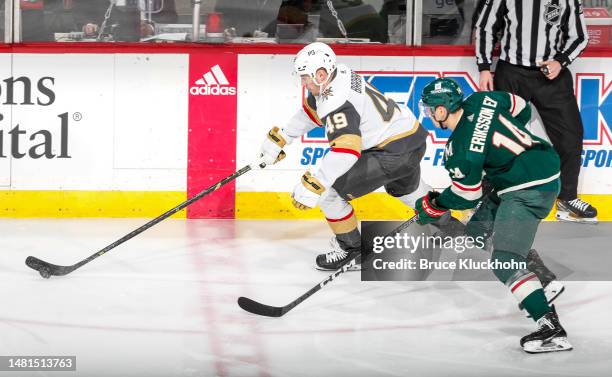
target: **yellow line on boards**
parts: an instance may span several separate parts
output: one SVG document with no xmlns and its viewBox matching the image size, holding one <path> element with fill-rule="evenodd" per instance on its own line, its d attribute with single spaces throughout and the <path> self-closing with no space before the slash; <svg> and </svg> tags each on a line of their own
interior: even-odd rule
<svg viewBox="0 0 612 377">
<path fill-rule="evenodd" d="M 156 217 L 186 200 L 186 192 L 114 191 L 18 191 L 6 190 L 0 192 L 0 217 L 11 218 L 52 218 L 107 217 L 125 218 L 134 217 L 151 218 Z M 262 192 L 236 192 L 236 219 L 281 219 L 285 220 L 306 219 L 325 219 L 319 208 L 302 211 L 292 207 L 290 193 Z M 414 213 L 398 200 L 385 193 L 373 193 L 352 201 L 357 218 L 361 220 L 399 220 L 409 218 Z M 612 195 L 590 195 L 579 195 L 598 209 L 598 220 L 603 221 L 612 221 Z M 172 216 L 174 218 L 187 218 L 184 210 Z M 464 212 L 455 212 L 455 216 L 461 218 L 467 214 Z M 554 211 L 545 220 L 554 220 Z"/>
<path fill-rule="evenodd" d="M 236 192 L 236 219 L 283 219 L 287 220 L 300 219 L 324 219 L 323 215 L 318 208 L 305 211 L 301 211 L 293 207 L 291 203 L 290 193 L 262 192 Z M 407 219 L 414 213 L 398 200 L 385 193 L 372 193 L 352 201 L 358 220 L 396 220 Z M 590 194 L 579 196 L 584 200 L 588 201 L 598 209 L 598 220 L 603 221 L 612 221 L 612 195 L 600 195 Z M 459 218 L 466 216 L 466 211 L 459 211 L 453 214 Z M 545 220 L 554 220 L 554 208 L 551 213 Z"/>
<path fill-rule="evenodd" d="M 123 218 L 128 217 L 156 217 L 186 200 L 186 192 L 118 191 L 11 191 L 0 191 L 0 217 L 27 218 L 44 218 L 107 217 Z M 186 214 L 184 210 L 173 215 L 172 218 L 185 218 Z"/>
</svg>

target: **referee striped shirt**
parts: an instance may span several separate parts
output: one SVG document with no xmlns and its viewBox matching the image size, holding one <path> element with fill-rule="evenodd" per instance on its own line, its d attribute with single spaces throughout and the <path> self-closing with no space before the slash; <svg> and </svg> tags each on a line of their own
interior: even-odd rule
<svg viewBox="0 0 612 377">
<path fill-rule="evenodd" d="M 588 36 L 582 8 L 581 0 L 486 0 L 482 6 L 475 25 L 475 34 L 476 54 L 479 71 L 490 69 L 492 54 L 498 34 L 501 30 L 501 39 L 500 44 L 501 50 L 500 59 L 512 64 L 528 67 L 538 67 L 539 63 L 551 59 L 557 60 L 565 67 L 578 57 L 588 43 Z"/>
</svg>

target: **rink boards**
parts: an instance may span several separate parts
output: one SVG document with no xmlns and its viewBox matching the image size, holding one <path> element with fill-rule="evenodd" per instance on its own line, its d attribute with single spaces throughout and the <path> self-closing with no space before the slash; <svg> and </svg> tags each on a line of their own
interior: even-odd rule
<svg viewBox="0 0 612 377">
<path fill-rule="evenodd" d="M 0 215 L 6 217 L 149 217 L 158 215 L 252 161 L 267 130 L 275 125 L 282 127 L 301 105 L 301 91 L 296 77 L 292 75 L 292 56 L 299 46 L 269 47 L 186 47 L 160 48 L 92 46 L 78 45 L 78 49 L 47 47 L 17 47 L 0 54 L 0 101 L 0 194 L 3 200 Z M 287 158 L 278 165 L 250 172 L 211 195 L 197 202 L 176 216 L 196 218 L 320 218 L 319 210 L 297 211 L 290 204 L 290 193 L 304 170 L 315 171 L 327 149 L 324 132 L 319 127 L 287 147 Z M 441 75 L 456 79 L 467 94 L 476 90 L 478 77 L 471 50 L 462 48 L 423 48 L 342 46 L 337 49 L 339 61 L 358 71 L 395 101 L 412 109 L 418 118 L 418 95 L 425 84 Z M 611 127 L 612 123 L 612 54 L 590 52 L 572 65 L 576 91 L 585 129 L 583 163 L 579 192 L 599 208 L 601 220 L 611 219 L 612 169 Z M 423 178 L 434 187 L 445 188 L 449 182 L 440 160 L 447 135 L 424 120 L 424 126 L 430 131 L 427 153 L 421 165 Z M 385 219 L 407 216 L 404 207 L 381 191 L 355 201 L 355 207 L 360 218 Z M 544 134 L 535 115 L 531 127 L 537 134 Z"/>
</svg>

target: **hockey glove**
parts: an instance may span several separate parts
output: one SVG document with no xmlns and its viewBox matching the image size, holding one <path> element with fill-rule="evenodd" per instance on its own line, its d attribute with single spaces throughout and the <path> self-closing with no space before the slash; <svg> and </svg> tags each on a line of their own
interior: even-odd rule
<svg viewBox="0 0 612 377">
<path fill-rule="evenodd" d="M 442 216 L 448 212 L 448 209 L 440 207 L 435 204 L 435 199 L 441 194 L 434 191 L 430 191 L 424 197 L 417 200 L 415 207 L 415 211 L 418 216 L 417 223 L 423 225 L 432 223 L 438 221 Z"/>
<path fill-rule="evenodd" d="M 294 189 L 292 196 L 293 200 L 292 203 L 297 209 L 304 210 L 313 208 L 317 205 L 322 193 L 325 191 L 325 187 L 307 171 L 302 177 L 301 181 Z"/>
<path fill-rule="evenodd" d="M 277 127 L 273 127 L 269 132 L 261 147 L 258 155 L 259 159 L 258 164 L 261 168 L 262 163 L 266 165 L 271 165 L 283 159 L 285 155 L 282 150 L 283 147 L 291 142 L 291 138 L 285 134 L 282 130 Z"/>
</svg>

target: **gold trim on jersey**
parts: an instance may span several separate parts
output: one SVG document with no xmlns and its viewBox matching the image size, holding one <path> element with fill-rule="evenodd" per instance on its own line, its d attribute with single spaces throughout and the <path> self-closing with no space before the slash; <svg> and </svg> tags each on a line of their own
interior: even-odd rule
<svg viewBox="0 0 612 377">
<path fill-rule="evenodd" d="M 390 137 L 386 139 L 382 142 L 376 145 L 375 147 L 379 148 L 383 148 L 383 147 L 392 142 L 403 138 L 408 137 L 415 133 L 419 128 L 420 125 L 417 119 L 415 122 L 413 128 L 409 131 L 397 134 Z"/>
<path fill-rule="evenodd" d="M 304 95 L 303 100 L 303 108 L 304 110 L 307 114 L 316 124 L 322 127 L 323 123 L 319 117 L 315 109 L 311 107 L 308 103 L 308 97 Z"/>
<path fill-rule="evenodd" d="M 358 153 L 361 153 L 361 136 L 352 134 L 345 134 L 336 138 L 329 143 L 332 148 L 337 148 L 348 149 L 352 150 Z"/>
</svg>

